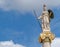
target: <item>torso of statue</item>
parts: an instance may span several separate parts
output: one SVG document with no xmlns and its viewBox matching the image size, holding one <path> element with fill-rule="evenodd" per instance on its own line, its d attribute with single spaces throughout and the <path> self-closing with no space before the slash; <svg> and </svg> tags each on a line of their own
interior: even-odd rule
<svg viewBox="0 0 60 47">
<path fill-rule="evenodd" d="M 40 19 L 42 23 L 42 30 L 45 31 L 49 31 L 50 29 L 50 25 L 48 12 L 46 11 L 45 11 L 41 14 L 43 15 L 38 18 L 39 19 Z"/>
</svg>

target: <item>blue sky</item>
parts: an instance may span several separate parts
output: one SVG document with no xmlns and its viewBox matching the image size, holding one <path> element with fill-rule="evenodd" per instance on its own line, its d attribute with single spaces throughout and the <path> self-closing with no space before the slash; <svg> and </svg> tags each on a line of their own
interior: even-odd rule
<svg viewBox="0 0 60 47">
<path fill-rule="evenodd" d="M 25 0 L 21 1 L 23 0 L 14 0 L 16 1 L 12 0 L 14 1 L 6 0 L 0 0 L 0 41 L 4 42 L 2 41 L 8 41 L 12 40 L 14 43 L 21 44 L 24 46 L 29 47 L 41 47 L 41 45 L 38 41 L 39 36 L 42 31 L 41 32 L 41 28 L 34 15 L 32 11 L 34 8 L 38 16 L 41 15 L 43 7 L 42 9 L 42 6 L 43 4 L 46 3 L 48 8 L 49 8 L 50 10 L 51 8 L 54 13 L 54 19 L 52 19 L 50 24 L 51 28 L 51 30 L 55 35 L 56 37 L 60 37 L 60 16 L 59 18 L 60 14 L 60 5 L 59 7 L 60 3 L 59 0 L 54 2 L 56 2 L 57 3 L 53 3 L 54 1 L 54 0 L 52 1 L 53 0 L 49 1 L 45 0 L 47 1 L 45 3 L 44 1 L 44 0 L 43 1 L 42 3 L 41 1 L 39 4 L 39 0 L 36 2 L 36 0 L 35 1 L 33 0 L 29 1 L 27 0 L 23 1 Z M 29 6 L 30 4 L 30 8 Z"/>
</svg>

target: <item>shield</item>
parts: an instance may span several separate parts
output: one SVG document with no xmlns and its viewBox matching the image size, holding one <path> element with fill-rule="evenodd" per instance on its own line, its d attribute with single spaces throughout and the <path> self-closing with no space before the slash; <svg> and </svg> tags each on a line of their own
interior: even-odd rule
<svg viewBox="0 0 60 47">
<path fill-rule="evenodd" d="M 52 10 L 50 9 L 48 9 L 49 16 L 52 20 L 54 17 L 54 15 Z"/>
</svg>

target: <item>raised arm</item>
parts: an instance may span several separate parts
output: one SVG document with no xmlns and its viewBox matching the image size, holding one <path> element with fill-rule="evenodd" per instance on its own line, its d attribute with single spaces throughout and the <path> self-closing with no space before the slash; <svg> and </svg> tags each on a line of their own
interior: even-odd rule
<svg viewBox="0 0 60 47">
<path fill-rule="evenodd" d="M 42 16 L 39 16 L 38 19 L 42 19 Z"/>
</svg>

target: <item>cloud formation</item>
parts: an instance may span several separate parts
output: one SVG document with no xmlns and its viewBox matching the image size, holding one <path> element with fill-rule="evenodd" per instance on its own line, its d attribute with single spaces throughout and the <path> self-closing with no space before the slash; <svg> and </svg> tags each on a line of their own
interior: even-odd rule
<svg viewBox="0 0 60 47">
<path fill-rule="evenodd" d="M 25 47 L 25 46 L 18 44 L 16 44 L 12 41 L 1 41 L 0 43 L 0 47 Z"/>
<path fill-rule="evenodd" d="M 55 38 L 52 43 L 51 46 L 52 47 L 59 47 L 60 45 L 60 38 Z"/>
<path fill-rule="evenodd" d="M 50 7 L 59 6 L 60 4 L 60 0 L 0 0 L 0 8 L 2 8 L 4 10 L 13 10 L 14 9 L 22 11 L 20 10 L 24 11 L 22 10 L 27 10 L 38 9 L 39 8 L 40 10 L 43 4 L 47 4 L 47 6 L 52 6 Z"/>
<path fill-rule="evenodd" d="M 9 41 L 0 41 L 0 47 L 26 47 L 20 44 L 16 44 L 11 40 Z M 60 45 L 60 38 L 55 38 L 52 43 L 51 46 L 52 47 L 59 47 Z"/>
</svg>

